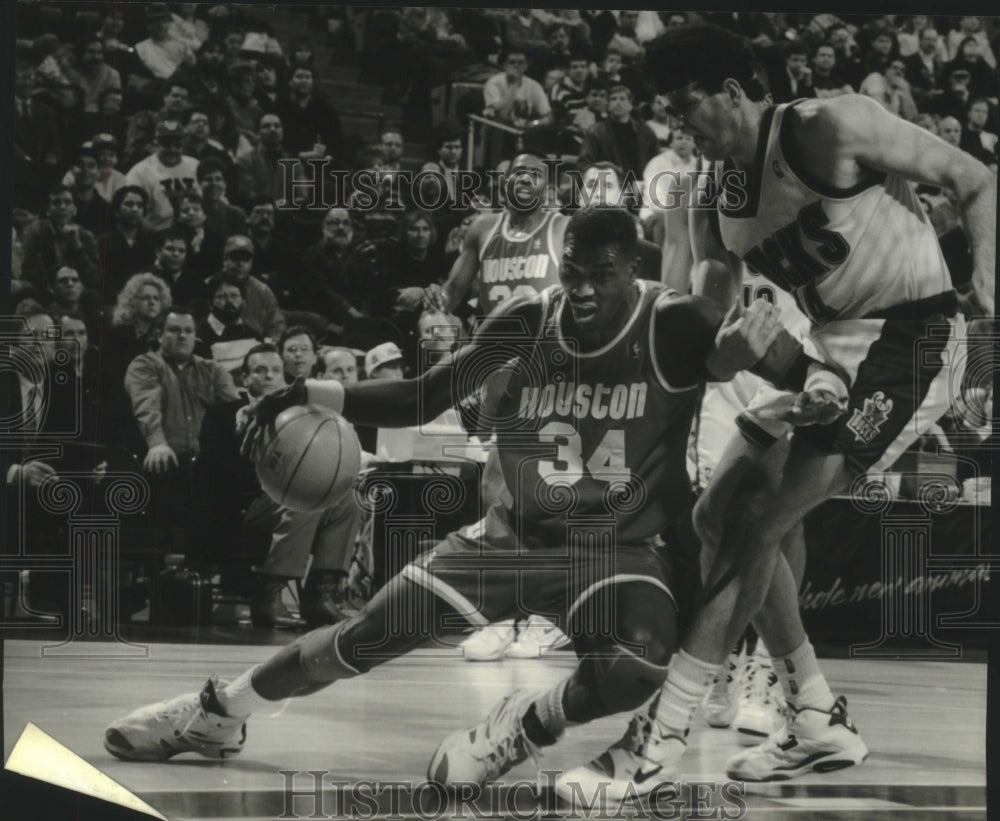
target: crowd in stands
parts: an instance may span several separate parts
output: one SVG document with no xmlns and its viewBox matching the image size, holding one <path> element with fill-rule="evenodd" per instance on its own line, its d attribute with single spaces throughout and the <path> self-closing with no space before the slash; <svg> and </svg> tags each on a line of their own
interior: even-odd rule
<svg viewBox="0 0 1000 821">
<path fill-rule="evenodd" d="M 583 170 L 596 165 L 642 181 L 661 171 L 692 169 L 697 160 L 696 142 L 670 119 L 644 74 L 644 46 L 666 29 L 705 19 L 752 39 L 776 103 L 858 92 L 997 168 L 998 129 L 997 20 L 977 17 L 735 13 L 395 7 L 297 9 L 298 38 L 277 34 L 264 7 L 226 3 L 20 4 L 15 77 L 12 293 L 17 312 L 42 328 L 56 327 L 83 352 L 76 373 L 93 401 L 81 438 L 131 454 L 153 480 L 156 516 L 173 523 L 192 505 L 205 414 L 271 377 L 251 375 L 265 358 L 281 357 L 285 379 L 307 373 L 345 380 L 415 373 L 419 339 L 434 336 L 420 320 L 426 287 L 445 280 L 476 209 L 459 197 L 454 171 L 473 166 L 464 138 L 468 114 L 478 114 L 523 130 L 527 140 Z M 383 86 L 382 104 L 402 105 L 402 122 L 384 125 L 377 139 L 345 130 L 336 93 L 322 86 L 327 67 L 314 53 L 323 36 L 340 64 L 357 66 L 364 81 Z M 946 192 L 922 187 L 919 192 L 941 238 L 957 285 L 966 284 L 972 267 L 954 203 Z M 375 185 L 344 191 L 334 208 L 315 205 L 306 182 L 322 172 L 330 185 L 372 170 Z M 458 79 L 482 89 L 459 100 L 454 119 L 441 122 L 432 109 L 432 89 Z M 655 208 L 631 201 L 646 239 L 661 242 Z M 391 185 L 394 172 L 430 170 L 419 192 Z M 428 150 L 423 162 L 405 159 L 404 145 L 425 137 Z M 573 208 L 566 187 L 554 182 L 552 208 Z M 417 206 L 438 194 L 448 207 L 426 210 Z M 492 200 L 486 175 L 478 199 Z"/>
</svg>

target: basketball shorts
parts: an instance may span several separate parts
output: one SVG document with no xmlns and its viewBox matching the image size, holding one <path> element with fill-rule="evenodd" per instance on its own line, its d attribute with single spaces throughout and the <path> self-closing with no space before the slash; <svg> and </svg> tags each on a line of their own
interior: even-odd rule
<svg viewBox="0 0 1000 821">
<path fill-rule="evenodd" d="M 605 601 L 609 586 L 630 582 L 642 582 L 659 588 L 673 601 L 669 585 L 669 567 L 659 538 L 646 543 L 626 545 L 602 544 L 599 538 L 584 540 L 591 543 L 568 546 L 527 546 L 519 539 L 506 509 L 495 504 L 483 519 L 450 534 L 431 550 L 404 567 L 399 575 L 429 590 L 448 603 L 474 626 L 481 626 L 504 619 L 525 617 L 535 614 L 548 618 L 565 631 L 586 611 L 587 601 L 601 593 Z"/>
<path fill-rule="evenodd" d="M 797 428 L 794 436 L 804 436 L 822 449 L 844 454 L 848 468 L 855 474 L 888 469 L 907 448 L 945 413 L 958 396 L 965 368 L 965 321 L 961 314 L 950 316 L 943 313 L 920 319 L 859 319 L 835 321 L 813 329 L 812 339 L 824 360 L 838 365 L 847 372 L 850 386 L 848 411 L 831 425 Z"/>
</svg>

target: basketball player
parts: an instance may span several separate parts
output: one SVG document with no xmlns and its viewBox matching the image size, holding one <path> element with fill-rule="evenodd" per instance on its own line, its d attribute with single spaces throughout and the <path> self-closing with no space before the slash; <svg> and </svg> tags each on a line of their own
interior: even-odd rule
<svg viewBox="0 0 1000 821">
<path fill-rule="evenodd" d="M 674 113 L 693 132 L 699 151 L 719 165 L 717 225 L 695 235 L 714 238 L 716 253 L 728 250 L 793 295 L 812 323 L 811 339 L 829 363 L 842 369 L 851 387 L 847 413 L 832 424 L 796 430 L 780 482 L 762 490 L 740 521 L 715 537 L 716 560 L 707 579 L 703 606 L 671 665 L 663 687 L 639 734 L 632 734 L 595 762 L 562 776 L 562 791 L 572 782 L 587 790 L 604 781 L 608 795 L 644 794 L 676 779 L 692 713 L 726 655 L 752 617 L 772 654 L 789 710 L 788 724 L 761 745 L 736 756 L 727 763 L 727 776 L 744 781 L 779 780 L 858 764 L 869 750 L 846 713 L 846 699 L 832 696 L 801 623 L 792 573 L 777 546 L 805 514 L 868 470 L 883 470 L 946 410 L 962 382 L 964 322 L 934 231 L 912 190 L 910 180 L 952 190 L 959 203 L 973 258 L 973 292 L 962 307 L 968 314 L 993 316 L 996 181 L 979 161 L 888 112 L 867 97 L 851 95 L 772 106 L 765 101 L 748 42 L 715 26 L 703 24 L 666 33 L 646 51 L 648 72 Z"/>
<path fill-rule="evenodd" d="M 255 405 L 248 443 L 286 407 L 314 402 L 378 426 L 409 426 L 436 416 L 491 377 L 491 361 L 509 370 L 502 390 L 489 393 L 487 408 L 497 430 L 500 460 L 509 487 L 517 490 L 514 506 L 493 505 L 481 521 L 453 533 L 390 580 L 355 618 L 305 635 L 227 685 L 210 678 L 203 690 L 140 709 L 107 728 L 104 746 L 117 757 L 133 760 L 163 760 L 186 750 L 220 759 L 243 749 L 246 717 L 283 699 L 310 694 L 401 655 L 447 631 L 531 611 L 564 616 L 580 662 L 570 677 L 543 693 L 516 691 L 501 700 L 479 726 L 448 735 L 432 757 L 428 778 L 446 786 L 493 781 L 539 748 L 554 743 L 567 727 L 641 705 L 660 688 L 673 647 L 675 614 L 664 555 L 655 550 L 659 534 L 685 513 L 689 497 L 684 448 L 704 379 L 723 379 L 748 366 L 778 385 L 807 390 L 813 421 L 826 421 L 842 411 L 837 397 L 811 387 L 825 372 L 781 327 L 769 302 L 758 301 L 743 315 L 723 312 L 712 301 L 671 293 L 658 284 L 639 280 L 634 223 L 624 210 L 596 209 L 575 213 L 567 228 L 560 272 L 561 286 L 508 301 L 483 321 L 470 342 L 416 379 L 349 384 L 303 379 Z M 415 613 L 432 628 L 415 629 Z"/>
</svg>

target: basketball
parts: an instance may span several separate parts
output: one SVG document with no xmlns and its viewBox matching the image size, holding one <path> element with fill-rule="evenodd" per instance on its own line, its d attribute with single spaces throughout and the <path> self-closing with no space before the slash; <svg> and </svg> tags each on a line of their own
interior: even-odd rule
<svg viewBox="0 0 1000 821">
<path fill-rule="evenodd" d="M 357 437 L 348 422 L 332 410 L 313 405 L 290 407 L 275 419 L 275 432 L 259 444 L 255 455 L 256 471 L 263 489 L 279 505 L 299 512 L 313 512 L 330 507 L 350 492 L 360 469 L 361 449 Z"/>
</svg>

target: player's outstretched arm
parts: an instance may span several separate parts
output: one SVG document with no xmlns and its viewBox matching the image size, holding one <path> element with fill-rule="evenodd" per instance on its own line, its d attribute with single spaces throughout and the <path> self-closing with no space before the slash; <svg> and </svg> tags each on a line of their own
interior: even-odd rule
<svg viewBox="0 0 1000 821">
<path fill-rule="evenodd" d="M 825 181 L 844 185 L 844 175 L 862 176 L 871 169 L 897 174 L 911 181 L 949 189 L 956 195 L 973 257 L 973 286 L 982 310 L 990 316 L 994 315 L 994 296 L 997 182 L 987 167 L 968 153 L 946 143 L 929 132 L 890 113 L 872 99 L 858 95 L 846 95 L 837 98 L 800 104 L 792 109 L 795 139 L 811 168 L 826 169 Z"/>
</svg>

